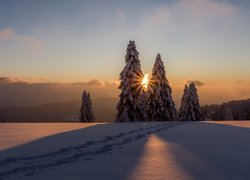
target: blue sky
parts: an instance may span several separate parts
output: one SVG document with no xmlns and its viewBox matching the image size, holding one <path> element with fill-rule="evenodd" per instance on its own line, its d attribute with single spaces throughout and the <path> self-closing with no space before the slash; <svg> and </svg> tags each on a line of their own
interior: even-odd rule
<svg viewBox="0 0 250 180">
<path fill-rule="evenodd" d="M 250 81 L 249 72 L 250 63 L 249 59 L 250 55 L 250 20 L 249 1 L 184 0 L 174 1 L 155 1 L 151 0 L 137 1 L 121 1 L 47 0 L 40 1 L 36 0 L 26 0 L 18 1 L 0 0 L 0 76 L 6 76 L 43 78 L 55 81 L 64 81 L 68 82 L 85 81 L 95 78 L 103 81 L 116 80 L 124 65 L 124 57 L 127 44 L 129 40 L 135 40 L 140 56 L 143 72 L 150 74 L 157 52 L 161 53 L 171 82 L 179 83 L 187 79 L 196 79 L 207 82 L 227 82 Z"/>
</svg>

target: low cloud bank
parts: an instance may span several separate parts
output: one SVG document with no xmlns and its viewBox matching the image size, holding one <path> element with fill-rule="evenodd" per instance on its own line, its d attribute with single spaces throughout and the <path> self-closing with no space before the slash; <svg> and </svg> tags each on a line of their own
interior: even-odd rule
<svg viewBox="0 0 250 180">
<path fill-rule="evenodd" d="M 80 100 L 84 89 L 90 91 L 92 98 L 109 98 L 118 97 L 119 90 L 117 88 L 118 83 L 116 81 L 104 82 L 99 81 L 94 79 L 90 81 L 84 82 L 71 83 L 67 83 L 49 82 L 44 79 L 39 82 L 34 82 L 26 81 L 22 79 L 7 77 L 0 77 L 0 107 L 13 106 L 29 106 L 38 105 L 46 103 L 57 102 L 64 102 L 69 101 Z"/>
<path fill-rule="evenodd" d="M 120 91 L 117 87 L 118 87 L 120 81 L 109 81 L 103 82 L 95 79 L 88 81 L 84 82 L 64 83 L 56 82 L 52 82 L 44 78 L 29 78 L 5 77 L 0 77 L 0 107 L 32 106 L 41 104 L 59 102 L 80 101 L 84 89 L 90 91 L 92 99 L 107 98 L 113 98 L 118 99 Z M 250 97 L 250 81 L 218 82 L 203 82 L 199 80 L 192 80 L 197 86 L 201 105 L 208 104 L 219 104 L 227 101 L 241 99 L 245 99 Z M 171 86 L 173 91 L 173 98 L 175 103 L 178 109 L 180 102 L 180 100 L 183 94 L 184 85 L 191 82 L 190 80 L 186 80 L 178 83 L 175 82 L 171 82 Z"/>
</svg>

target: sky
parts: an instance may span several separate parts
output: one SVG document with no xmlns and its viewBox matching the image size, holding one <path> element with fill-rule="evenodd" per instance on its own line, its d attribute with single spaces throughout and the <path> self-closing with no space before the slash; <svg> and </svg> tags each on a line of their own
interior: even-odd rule
<svg viewBox="0 0 250 180">
<path fill-rule="evenodd" d="M 51 82 L 63 83 L 86 82 L 95 79 L 102 82 L 113 82 L 118 80 L 120 71 L 124 68 L 124 58 L 129 40 L 134 40 L 139 52 L 143 73 L 151 73 L 157 52 L 160 53 L 165 64 L 168 78 L 177 96 L 181 96 L 185 82 L 189 80 L 196 80 L 202 82 L 199 90 L 203 96 L 203 103 L 216 103 L 232 99 L 246 98 L 250 96 L 250 78 L 249 74 L 250 66 L 250 2 L 241 0 L 139 0 L 135 1 L 131 0 L 122 1 L 106 0 L 108 1 L 86 0 L 21 0 L 0 0 L 0 77 L 22 82 L 37 83 L 46 83 Z"/>
</svg>

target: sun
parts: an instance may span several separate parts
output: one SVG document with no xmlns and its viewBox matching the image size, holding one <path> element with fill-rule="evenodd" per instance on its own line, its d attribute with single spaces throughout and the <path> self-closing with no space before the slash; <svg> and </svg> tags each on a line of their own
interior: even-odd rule
<svg viewBox="0 0 250 180">
<path fill-rule="evenodd" d="M 147 90 L 149 82 L 149 73 L 148 73 L 146 74 L 145 74 L 142 80 L 141 84 L 145 91 L 146 90 Z"/>
</svg>

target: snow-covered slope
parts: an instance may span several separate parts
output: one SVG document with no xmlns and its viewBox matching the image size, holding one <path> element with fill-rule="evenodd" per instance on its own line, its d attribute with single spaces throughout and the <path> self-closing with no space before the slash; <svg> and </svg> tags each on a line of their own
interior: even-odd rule
<svg viewBox="0 0 250 180">
<path fill-rule="evenodd" d="M 72 179 L 76 180 L 85 179 L 248 179 L 250 175 L 249 169 L 250 165 L 250 135 L 249 122 L 174 122 L 159 122 L 141 123 L 136 123 L 102 124 L 97 124 L 83 128 L 52 135 L 28 142 L 25 144 L 0 151 L 0 179 L 33 179 L 37 180 L 48 179 Z M 8 143 L 9 137 L 5 134 L 4 142 Z M 33 127 L 34 132 L 40 130 Z"/>
</svg>

